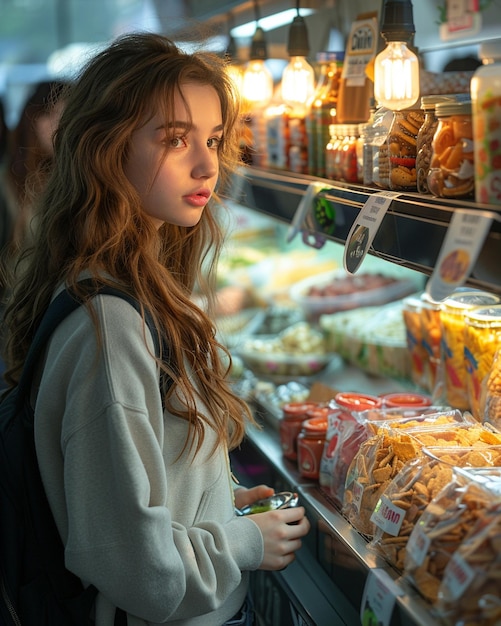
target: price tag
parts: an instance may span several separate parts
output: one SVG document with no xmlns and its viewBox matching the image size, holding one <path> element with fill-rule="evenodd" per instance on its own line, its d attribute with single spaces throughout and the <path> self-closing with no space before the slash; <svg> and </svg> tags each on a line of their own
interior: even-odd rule
<svg viewBox="0 0 501 626">
<path fill-rule="evenodd" d="M 437 260 L 436 266 L 427 284 L 426 291 L 433 300 L 440 301 L 449 296 L 455 289 L 463 284 L 469 275 L 481 249 L 486 236 L 490 228 L 494 215 L 485 211 L 462 209 L 456 209 L 453 215 Z"/>
<path fill-rule="evenodd" d="M 389 191 L 382 191 L 373 194 L 368 198 L 352 226 L 348 235 L 345 246 L 344 255 L 344 267 L 349 273 L 353 274 L 358 270 L 370 247 L 379 228 L 383 218 L 387 211 L 393 199 L 400 194 Z"/>
<path fill-rule="evenodd" d="M 321 248 L 324 244 L 326 240 L 326 236 L 330 236 L 334 234 L 336 226 L 344 224 L 344 219 L 342 214 L 336 214 L 335 207 L 321 192 L 328 192 L 331 188 L 319 182 L 315 181 L 310 183 L 300 202 L 292 219 L 286 239 L 288 243 L 301 231 L 304 243 L 315 248 Z"/>
<path fill-rule="evenodd" d="M 385 570 L 378 568 L 370 570 L 365 584 L 360 613 L 362 626 L 389 626 L 396 598 L 403 594 L 403 590 L 398 587 Z"/>
</svg>

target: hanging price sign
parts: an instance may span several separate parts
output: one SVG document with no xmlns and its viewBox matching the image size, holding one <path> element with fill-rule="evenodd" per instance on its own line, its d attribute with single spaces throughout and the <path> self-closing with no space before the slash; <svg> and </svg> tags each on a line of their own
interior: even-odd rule
<svg viewBox="0 0 501 626">
<path fill-rule="evenodd" d="M 373 194 L 368 198 L 353 224 L 347 237 L 344 252 L 344 267 L 349 273 L 354 274 L 358 270 L 370 247 L 385 215 L 393 199 L 400 194 L 389 191 L 382 191 Z"/>
<path fill-rule="evenodd" d="M 486 211 L 462 209 L 456 209 L 451 219 L 448 230 L 432 274 L 427 284 L 426 291 L 433 300 L 440 301 L 449 296 L 456 288 L 461 286 L 466 281 L 477 258 L 495 215 Z"/>
</svg>

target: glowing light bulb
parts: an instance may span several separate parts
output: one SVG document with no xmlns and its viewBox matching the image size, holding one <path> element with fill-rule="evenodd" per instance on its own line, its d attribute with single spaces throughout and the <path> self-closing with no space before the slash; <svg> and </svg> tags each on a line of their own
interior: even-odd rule
<svg viewBox="0 0 501 626">
<path fill-rule="evenodd" d="M 259 104 L 264 106 L 271 100 L 273 93 L 273 78 L 264 61 L 260 59 L 249 60 L 243 76 L 242 93 L 245 100 L 252 103 Z"/>
<path fill-rule="evenodd" d="M 313 95 L 315 84 L 315 77 L 313 69 L 303 56 L 293 56 L 284 70 L 282 77 L 282 98 L 285 104 L 288 104 L 295 111 L 299 113 L 306 113 L 307 106 Z"/>
<path fill-rule="evenodd" d="M 380 105 L 392 110 L 401 110 L 414 105 L 420 96 L 419 73 L 419 62 L 417 56 L 408 48 L 406 43 L 401 41 L 389 41 L 386 48 L 375 57 L 374 76 L 375 80 L 374 89 L 375 98 Z"/>
</svg>

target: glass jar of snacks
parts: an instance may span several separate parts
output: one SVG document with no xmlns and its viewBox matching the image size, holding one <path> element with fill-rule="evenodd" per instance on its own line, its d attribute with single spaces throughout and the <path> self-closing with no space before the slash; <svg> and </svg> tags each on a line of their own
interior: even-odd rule
<svg viewBox="0 0 501 626">
<path fill-rule="evenodd" d="M 474 191 L 474 152 L 471 101 L 464 102 L 446 102 L 438 103 L 435 110 L 438 121 L 438 125 L 432 141 L 432 156 L 427 181 L 430 192 L 436 196 L 447 198 L 462 198 L 473 197 Z"/>
<path fill-rule="evenodd" d="M 326 440 L 328 421 L 329 407 L 322 407 L 308 412 L 310 415 L 314 413 L 317 416 L 311 417 L 303 422 L 302 427 L 297 439 L 297 450 L 298 470 L 303 477 L 315 480 L 319 479 L 320 466 Z"/>
<path fill-rule="evenodd" d="M 426 95 L 421 98 L 421 105 L 424 115 L 424 121 L 419 131 L 417 138 L 417 152 L 416 159 L 417 181 L 417 191 L 424 194 L 429 193 L 427 180 L 432 154 L 432 141 L 438 125 L 438 119 L 435 111 L 436 105 L 440 102 L 454 101 L 454 96 L 438 95 Z"/>
<path fill-rule="evenodd" d="M 464 349 L 467 375 L 467 391 L 471 412 L 477 420 L 482 421 L 483 417 L 482 397 L 485 393 L 484 386 L 488 375 L 492 368 L 496 352 L 501 346 L 501 304 L 489 307 L 477 309 L 465 313 L 465 351 Z"/>
<path fill-rule="evenodd" d="M 279 424 L 279 433 L 282 451 L 284 457 L 293 461 L 297 461 L 297 438 L 301 430 L 303 422 L 308 418 L 308 411 L 317 407 L 317 403 L 309 402 L 292 402 L 285 404 L 282 408 L 282 417 Z"/>
<path fill-rule="evenodd" d="M 452 295 L 441 304 L 440 315 L 442 342 L 442 356 L 444 368 L 445 388 L 446 401 L 453 407 L 462 410 L 466 410 L 470 408 L 467 389 L 467 376 L 464 353 L 465 341 L 465 316 L 467 312 L 471 312 L 482 307 L 489 307 L 500 303 L 500 297 L 480 290 L 473 290 L 456 293 Z"/>
<path fill-rule="evenodd" d="M 401 111 L 395 111 L 389 133 L 388 139 L 389 161 L 389 186 L 391 190 L 417 190 L 416 164 L 417 146 L 417 137 L 424 120 L 424 113 L 419 109 L 405 109 Z"/>
</svg>

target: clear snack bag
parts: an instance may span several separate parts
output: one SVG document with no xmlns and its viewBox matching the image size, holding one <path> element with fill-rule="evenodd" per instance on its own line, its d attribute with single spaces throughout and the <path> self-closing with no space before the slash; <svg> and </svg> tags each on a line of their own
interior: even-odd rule
<svg viewBox="0 0 501 626">
<path fill-rule="evenodd" d="M 485 481 L 478 481 L 471 470 L 468 472 L 455 468 L 452 480 L 429 504 L 421 515 L 419 524 L 415 525 L 408 540 L 404 566 L 404 575 L 431 604 L 436 605 L 438 598 L 439 589 L 443 579 L 445 570 L 456 550 L 480 520 L 484 519 L 486 512 L 496 501 L 500 501 L 499 497 L 485 487 Z"/>
</svg>

